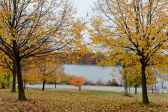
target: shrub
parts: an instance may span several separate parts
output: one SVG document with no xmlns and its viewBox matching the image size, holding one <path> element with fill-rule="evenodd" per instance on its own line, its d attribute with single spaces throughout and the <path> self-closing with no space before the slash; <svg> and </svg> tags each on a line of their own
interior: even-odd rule
<svg viewBox="0 0 168 112">
<path fill-rule="evenodd" d="M 81 90 L 81 86 L 85 83 L 85 79 L 82 77 L 74 77 L 69 81 L 69 85 L 70 84 L 79 88 L 79 92 Z"/>
</svg>

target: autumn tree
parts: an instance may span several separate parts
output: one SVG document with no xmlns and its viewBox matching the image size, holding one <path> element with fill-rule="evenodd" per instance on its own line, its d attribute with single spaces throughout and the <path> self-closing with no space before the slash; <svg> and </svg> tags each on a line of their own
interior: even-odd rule
<svg viewBox="0 0 168 112">
<path fill-rule="evenodd" d="M 56 65 L 52 66 L 55 68 L 55 71 L 47 78 L 49 82 L 51 82 L 55 84 L 55 88 L 56 88 L 57 82 L 61 80 L 61 77 L 64 73 L 64 68 L 63 63 L 57 60 L 55 63 L 52 63 Z M 55 57 L 55 58 L 59 59 L 56 57 Z"/>
<path fill-rule="evenodd" d="M 76 76 L 68 74 L 67 75 L 64 71 L 64 73 L 59 75 L 60 79 L 60 83 L 69 84 L 69 82 L 71 79 L 76 77 Z M 76 61 L 75 62 L 76 64 Z"/>
<path fill-rule="evenodd" d="M 12 60 L 10 59 L 9 58 L 9 57 L 4 54 L 6 53 L 1 52 L 0 55 L 1 60 L 0 61 L 0 67 L 1 67 L 11 73 L 12 73 L 12 79 L 13 77 L 12 86 L 11 92 L 16 92 L 16 71 L 14 66 L 15 66 Z"/>
<path fill-rule="evenodd" d="M 81 32 L 84 24 L 79 20 L 75 21 L 73 16 L 75 12 L 71 4 L 66 0 L 1 0 L 0 3 L 0 51 L 5 53 L 13 62 L 15 66 L 17 74 L 19 95 L 18 100 L 25 100 L 26 98 L 25 93 L 23 87 L 22 75 L 21 70 L 21 61 L 29 57 L 45 54 L 49 52 L 61 50 L 65 49 L 66 46 L 73 42 L 79 42 L 81 36 Z M 69 45 L 72 47 L 74 44 Z M 48 47 L 45 47 L 47 43 Z"/>
<path fill-rule="evenodd" d="M 60 82 L 62 83 L 66 83 L 67 84 L 69 80 L 69 79 L 68 75 L 64 74 L 61 74 L 60 77 Z"/>
<path fill-rule="evenodd" d="M 137 94 L 137 87 L 139 87 L 140 86 L 142 82 L 140 81 L 142 81 L 141 76 L 141 69 L 140 68 L 135 66 L 131 66 L 131 67 L 126 70 L 128 70 L 127 75 L 127 79 L 128 85 L 129 87 L 134 86 L 135 88 L 135 94 Z"/>
<path fill-rule="evenodd" d="M 137 87 L 141 85 L 142 81 L 141 72 L 141 67 L 139 66 L 132 66 L 126 69 L 130 72 L 126 73 L 128 74 L 128 85 L 130 86 L 134 86 L 135 88 L 135 94 L 137 94 Z M 156 68 L 150 67 L 149 67 L 146 69 L 146 73 L 147 85 L 152 86 L 155 84 L 156 78 L 160 78 L 163 76 L 154 69 Z"/>
<path fill-rule="evenodd" d="M 168 3 L 167 0 L 98 0 L 95 10 L 99 12 L 97 17 L 92 19 L 92 25 L 93 29 L 91 32 L 91 38 L 94 44 L 98 44 L 103 47 L 112 51 L 117 52 L 123 56 L 128 54 L 124 54 L 127 52 L 131 53 L 133 60 L 137 60 L 136 64 L 141 67 L 142 87 L 142 96 L 144 104 L 149 104 L 148 96 L 147 91 L 146 70 L 149 66 L 153 66 L 164 62 L 165 54 L 164 49 L 168 48 L 167 47 L 168 36 L 167 32 L 168 24 L 167 7 Z M 160 58 L 163 58 L 162 62 L 160 62 Z"/>
<path fill-rule="evenodd" d="M 5 89 L 8 82 L 7 77 L 5 74 L 1 74 L 0 77 L 0 84 L 2 89 Z"/>
<path fill-rule="evenodd" d="M 11 72 L 7 69 L 2 68 L 4 67 L 0 67 L 0 84 L 2 89 L 6 89 L 4 88 L 9 87 L 11 80 Z"/>
<path fill-rule="evenodd" d="M 70 84 L 79 88 L 79 91 L 81 91 L 81 86 L 85 83 L 85 79 L 82 77 L 74 77 L 69 81 L 69 85 Z"/>
<path fill-rule="evenodd" d="M 165 86 L 164 87 L 164 82 L 168 81 L 167 80 L 167 75 L 168 71 L 167 73 L 168 64 L 167 63 L 160 65 L 159 65 L 154 68 L 155 75 L 154 86 L 156 90 L 158 81 L 161 83 L 162 90 Z M 166 58 L 166 60 L 167 60 L 167 59 Z M 159 77 L 158 78 L 158 76 L 159 76 Z"/>
<path fill-rule="evenodd" d="M 57 86 L 57 82 L 60 80 L 60 76 L 59 73 L 56 72 L 52 74 L 53 75 L 48 78 L 49 82 L 50 82 L 54 83 L 55 87 L 56 90 Z"/>
<path fill-rule="evenodd" d="M 26 84 L 33 82 L 39 82 L 40 81 L 35 72 L 34 74 L 33 71 L 34 70 L 30 70 L 34 68 L 31 68 L 27 69 L 29 68 L 25 69 L 22 69 L 22 77 L 23 83 L 24 87 L 23 85 L 24 89 L 26 89 Z"/>
<path fill-rule="evenodd" d="M 49 55 L 51 56 L 46 56 L 35 58 L 33 63 L 34 63 L 33 67 L 35 68 L 31 69 L 36 73 L 37 76 L 43 84 L 42 88 L 43 92 L 45 89 L 45 85 L 47 81 L 54 81 L 55 84 L 58 79 L 58 74 L 61 74 L 62 73 L 64 69 L 63 70 L 63 66 L 61 62 L 60 63 L 55 59 L 56 57 Z"/>
<path fill-rule="evenodd" d="M 129 52 L 128 54 L 128 50 L 127 52 L 126 50 L 124 56 L 123 53 L 115 52 L 112 50 L 108 50 L 107 52 L 103 52 L 103 53 L 105 57 L 100 63 L 97 64 L 101 65 L 116 66 L 118 66 L 118 70 L 121 75 L 122 76 L 113 75 L 115 74 L 109 74 L 113 77 L 112 78 L 116 77 L 120 77 L 121 83 L 123 80 L 124 92 L 124 96 L 128 96 L 129 95 L 128 90 L 128 77 L 127 79 L 128 75 L 127 77 L 130 67 L 132 67 L 134 65 L 135 67 L 135 61 L 136 63 L 135 59 L 134 61 L 132 56 Z"/>
</svg>

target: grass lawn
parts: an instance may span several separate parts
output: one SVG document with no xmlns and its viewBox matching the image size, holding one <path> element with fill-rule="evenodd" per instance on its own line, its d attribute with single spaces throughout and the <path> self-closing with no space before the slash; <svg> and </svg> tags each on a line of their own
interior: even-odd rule
<svg viewBox="0 0 168 112">
<path fill-rule="evenodd" d="M 123 93 L 112 92 L 96 91 L 92 91 L 81 93 L 77 92 L 77 93 L 73 92 L 63 91 L 47 91 L 43 92 L 37 89 L 34 89 L 26 90 L 26 95 L 28 99 L 28 101 L 17 101 L 17 93 L 11 93 L 9 89 L 0 89 L 0 112 L 168 112 L 168 94 L 159 94 L 155 95 L 153 94 L 149 94 L 149 98 L 151 102 L 151 104 L 146 106 L 146 105 L 141 104 L 141 95 L 132 95 L 132 97 L 129 97 L 123 96 Z"/>
</svg>

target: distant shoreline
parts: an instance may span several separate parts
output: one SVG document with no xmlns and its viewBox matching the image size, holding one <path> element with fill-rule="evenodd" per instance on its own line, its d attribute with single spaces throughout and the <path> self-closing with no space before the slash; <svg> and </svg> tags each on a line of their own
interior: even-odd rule
<svg viewBox="0 0 168 112">
<path fill-rule="evenodd" d="M 86 65 L 84 66 L 91 65 L 97 66 L 108 67 L 117 67 L 117 66 L 121 67 L 121 65 L 112 66 L 104 65 L 91 64 L 78 64 L 80 63 L 76 64 L 70 63 L 66 63 L 63 65 Z"/>
</svg>

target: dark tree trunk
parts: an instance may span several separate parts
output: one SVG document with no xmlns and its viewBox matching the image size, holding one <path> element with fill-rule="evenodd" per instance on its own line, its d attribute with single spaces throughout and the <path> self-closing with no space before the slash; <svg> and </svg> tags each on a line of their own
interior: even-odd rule
<svg viewBox="0 0 168 112">
<path fill-rule="evenodd" d="M 145 73 L 146 69 L 146 65 L 143 60 L 142 62 L 141 60 L 142 68 L 141 66 L 142 76 L 142 91 L 143 103 L 145 104 L 149 104 L 148 93 L 147 92 L 147 88 L 146 75 Z"/>
<path fill-rule="evenodd" d="M 17 67 L 16 68 L 15 67 L 17 76 L 18 84 L 18 96 L 19 94 L 18 100 L 26 100 L 26 98 L 24 90 L 22 77 L 21 68 L 21 60 L 20 56 L 16 42 L 16 40 L 11 40 L 13 41 L 13 45 L 14 57 L 14 63 L 16 64 L 13 64 Z"/>
<path fill-rule="evenodd" d="M 129 91 L 130 93 L 130 88 L 131 88 L 129 85 Z"/>
<path fill-rule="evenodd" d="M 44 80 L 43 83 L 42 91 L 46 90 L 45 89 L 45 86 L 46 80 Z"/>
<path fill-rule="evenodd" d="M 56 88 L 57 82 L 55 82 L 55 90 Z"/>
<path fill-rule="evenodd" d="M 24 89 L 26 89 L 26 81 L 24 81 Z"/>
<path fill-rule="evenodd" d="M 128 91 L 127 78 L 127 74 L 125 70 L 124 72 L 124 76 L 123 74 L 124 78 L 124 88 L 125 92 L 124 90 L 124 95 L 128 96 L 126 95 L 128 95 Z M 123 70 L 125 67 L 125 65 L 123 65 Z"/>
<path fill-rule="evenodd" d="M 79 91 L 81 91 L 81 86 L 79 86 Z"/>
<path fill-rule="evenodd" d="M 21 70 L 21 60 L 18 58 L 16 58 L 16 66 L 17 74 L 18 84 L 18 88 L 19 98 L 17 99 L 22 100 L 26 100 L 26 98 L 24 90 L 22 77 Z"/>
<path fill-rule="evenodd" d="M 10 87 L 10 82 L 9 84 L 10 80 L 10 75 L 7 76 L 7 80 L 8 84 L 7 82 L 7 87 Z"/>
<path fill-rule="evenodd" d="M 135 86 L 135 94 L 137 94 L 137 86 Z"/>
<path fill-rule="evenodd" d="M 16 92 L 16 67 L 14 62 L 13 64 L 13 68 L 12 72 L 13 76 L 12 88 L 11 92 Z"/>
<path fill-rule="evenodd" d="M 155 79 L 155 90 L 157 87 L 157 79 Z"/>
<path fill-rule="evenodd" d="M 3 89 L 5 89 L 5 84 L 3 82 L 1 85 L 2 90 Z"/>
<path fill-rule="evenodd" d="M 128 90 L 127 81 L 127 75 L 125 73 L 124 78 L 124 84 L 125 94 L 127 95 L 128 94 Z"/>
<path fill-rule="evenodd" d="M 164 89 L 164 82 L 161 83 L 162 89 Z"/>
</svg>

